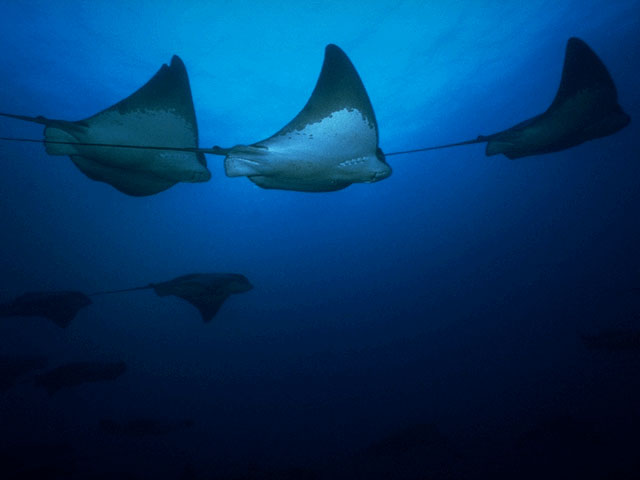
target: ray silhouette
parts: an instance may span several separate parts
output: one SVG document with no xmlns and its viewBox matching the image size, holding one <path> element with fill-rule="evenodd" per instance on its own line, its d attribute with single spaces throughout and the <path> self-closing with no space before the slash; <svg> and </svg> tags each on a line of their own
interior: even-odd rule
<svg viewBox="0 0 640 480">
<path fill-rule="evenodd" d="M 38 370 L 46 367 L 47 361 L 46 357 L 39 355 L 6 355 L 0 354 L 0 393 L 4 392 L 16 384 L 21 377 L 35 370 Z"/>
<path fill-rule="evenodd" d="M 99 295 L 121 293 L 147 289 L 153 289 L 158 296 L 176 296 L 186 301 L 198 309 L 204 322 L 210 322 L 218 312 L 224 302 L 233 294 L 246 292 L 254 288 L 244 275 L 232 273 L 199 273 L 183 275 L 165 282 L 153 283 L 143 286 L 117 290 L 97 292 L 90 295 Z"/>
<path fill-rule="evenodd" d="M 151 289 L 160 297 L 169 296 L 175 296 L 186 301 L 198 309 L 204 322 L 208 322 L 212 320 L 227 299 L 234 294 L 246 292 L 252 289 L 252 285 L 244 275 L 233 273 L 198 273 L 183 275 L 168 281 L 159 282 L 131 288 L 103 291 L 86 294 L 76 291 L 28 292 L 19 296 L 14 300 L 0 305 L 0 317 L 20 317 L 35 316 L 49 319 L 62 328 L 66 328 L 76 316 L 79 310 L 91 304 L 91 296 L 123 293 Z"/>
<path fill-rule="evenodd" d="M 630 116 L 623 111 L 619 104 L 616 87 L 606 67 L 596 54 L 584 41 L 574 37 L 568 40 L 560 85 L 554 100 L 545 112 L 505 130 L 491 135 L 479 136 L 475 139 L 444 145 L 390 153 L 387 156 L 446 148 L 479 143 L 487 143 L 485 152 L 487 156 L 502 154 L 511 159 L 556 152 L 576 146 L 588 141 L 607 136 L 617 132 L 630 123 Z"/>
<path fill-rule="evenodd" d="M 58 291 L 54 292 L 30 292 L 20 295 L 10 302 L 0 304 L 0 317 L 43 317 L 50 320 L 60 327 L 65 328 L 71 323 L 81 309 L 86 307 L 92 303 L 91 299 L 86 295 L 81 292 L 75 291 Z"/>
</svg>

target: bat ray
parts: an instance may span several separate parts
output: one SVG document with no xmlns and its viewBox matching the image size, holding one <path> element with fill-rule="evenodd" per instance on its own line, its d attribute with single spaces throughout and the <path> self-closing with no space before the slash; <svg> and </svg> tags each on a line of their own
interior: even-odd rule
<svg viewBox="0 0 640 480">
<path fill-rule="evenodd" d="M 324 62 L 316 85 L 308 102 L 293 120 L 271 137 L 251 145 L 239 145 L 226 150 L 225 171 L 228 177 L 246 176 L 254 183 L 262 188 L 315 192 L 325 192 L 339 190 L 357 182 L 375 182 L 388 177 L 392 172 L 378 143 L 379 139 L 377 122 L 368 95 L 360 78 L 352 63 L 341 49 L 334 45 L 327 45 Z"/>
<path fill-rule="evenodd" d="M 111 294 L 148 289 L 153 289 L 158 296 L 174 295 L 187 301 L 199 310 L 204 322 L 209 322 L 217 313 L 224 302 L 230 295 L 250 291 L 253 287 L 245 275 L 230 273 L 213 273 L 199 274 L 187 274 L 165 282 L 153 283 L 143 286 L 125 289 L 97 292 L 91 295 Z"/>
<path fill-rule="evenodd" d="M 37 355 L 0 355 L 0 394 L 15 385 L 20 377 L 34 370 L 45 368 L 48 360 L 45 357 Z"/>
<path fill-rule="evenodd" d="M 200 312 L 204 322 L 209 322 L 217 313 L 224 302 L 230 295 L 250 291 L 253 287 L 246 277 L 240 274 L 224 273 L 216 273 L 212 274 L 192 274 L 181 276 L 166 282 L 150 284 L 158 296 L 173 295 L 183 299 L 195 306 Z"/>
<path fill-rule="evenodd" d="M 31 117 L 4 113 L 0 115 L 45 125 L 44 131 L 46 151 L 51 155 L 68 155 L 77 167 L 89 178 L 110 184 L 123 193 L 134 196 L 147 196 L 163 191 L 180 182 L 205 182 L 211 178 L 203 152 L 198 151 L 198 132 L 194 107 L 186 69 L 181 59 L 174 55 L 169 66 L 165 65 L 143 86 L 130 96 L 110 107 L 84 120 L 77 121 L 53 120 L 41 116 Z M 170 149 L 154 148 L 155 144 L 174 148 Z"/>
<path fill-rule="evenodd" d="M 486 156 L 502 154 L 511 159 L 561 151 L 581 144 L 587 141 L 613 134 L 630 124 L 630 116 L 624 112 L 618 103 L 617 90 L 605 65 L 585 42 L 573 36 L 567 43 L 561 82 L 555 98 L 548 109 L 543 113 L 520 123 L 506 130 L 487 136 L 480 135 L 475 139 L 451 144 L 392 153 L 387 156 L 486 142 Z"/>
<path fill-rule="evenodd" d="M 86 295 L 80 292 L 74 291 L 58 291 L 56 292 L 29 292 L 19 296 L 11 302 L 0 305 L 0 317 L 27 316 L 34 316 L 43 317 L 49 319 L 62 328 L 67 327 L 75 317 L 80 310 L 92 303 L 91 299 Z"/>
<path fill-rule="evenodd" d="M 125 362 L 120 361 L 118 362 L 72 362 L 55 368 L 42 374 L 36 376 L 35 381 L 36 386 L 40 386 L 45 388 L 50 396 L 54 394 L 61 389 L 68 388 L 86 383 L 104 381 L 109 381 L 114 380 L 121 376 L 126 370 L 126 366 Z"/>
<path fill-rule="evenodd" d="M 193 420 L 187 419 L 179 421 L 171 421 L 149 418 L 140 418 L 121 423 L 111 419 L 104 419 L 100 421 L 100 426 L 103 431 L 110 434 L 116 435 L 133 437 L 152 436 L 157 436 L 169 434 L 193 427 L 194 423 Z"/>
</svg>

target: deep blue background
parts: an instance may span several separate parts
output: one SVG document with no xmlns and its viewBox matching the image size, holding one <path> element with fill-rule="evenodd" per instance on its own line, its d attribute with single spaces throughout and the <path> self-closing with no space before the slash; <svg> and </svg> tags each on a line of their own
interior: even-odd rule
<svg viewBox="0 0 640 480">
<path fill-rule="evenodd" d="M 403 426 L 430 421 L 468 452 L 481 445 L 506 443 L 550 415 L 567 414 L 604 427 L 613 436 L 640 418 L 638 356 L 595 353 L 586 349 L 577 334 L 637 322 L 640 300 L 631 290 L 640 283 L 639 224 L 640 190 L 640 93 L 640 1 L 558 1 L 324 2 L 132 2 L 5 2 L 0 17 L 0 111 L 73 120 L 84 118 L 124 98 L 146 82 L 174 53 L 181 56 L 189 72 L 202 146 L 245 144 L 271 136 L 302 108 L 315 84 L 327 42 L 343 48 L 359 71 L 377 114 L 382 149 L 388 152 L 462 140 L 498 131 L 545 110 L 557 90 L 567 38 L 578 35 L 604 60 L 617 86 L 621 105 L 633 117 L 630 126 L 617 134 L 559 153 L 511 161 L 501 156 L 485 158 L 482 145 L 388 158 L 394 175 L 380 183 L 355 185 L 336 193 L 316 194 L 262 190 L 243 178 L 226 179 L 219 156 L 207 158 L 214 178 L 205 184 L 181 184 L 152 197 L 132 198 L 84 177 L 66 157 L 48 157 L 41 145 L 0 143 L 0 301 L 27 291 L 73 289 L 87 292 L 147 284 L 187 273 L 227 271 L 246 274 L 255 290 L 230 298 L 212 324 L 203 325 L 193 307 L 175 298 L 158 298 L 150 291 L 97 298 L 65 331 L 42 319 L 11 319 L 0 322 L 0 353 L 44 353 L 52 366 L 75 360 L 126 360 L 130 370 L 116 382 L 65 390 L 53 397 L 24 384 L 0 397 L 0 443 L 69 442 L 78 450 L 80 469 L 165 473 L 172 479 L 189 463 L 206 479 L 213 471 L 242 470 L 248 465 L 324 465 L 334 456 L 346 456 Z M 101 417 L 126 418 L 138 415 L 195 419 L 194 430 L 156 439 L 129 442 L 104 436 L 96 424 Z M 2 118 L 0 134 L 41 139 L 41 126 Z"/>
</svg>

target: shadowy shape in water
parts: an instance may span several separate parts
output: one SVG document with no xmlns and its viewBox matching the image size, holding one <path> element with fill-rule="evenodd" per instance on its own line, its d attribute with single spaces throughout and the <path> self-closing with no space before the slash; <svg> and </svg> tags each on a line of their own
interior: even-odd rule
<svg viewBox="0 0 640 480">
<path fill-rule="evenodd" d="M 617 351 L 640 351 L 640 330 L 626 329 L 607 329 L 593 335 L 584 334 L 580 335 L 583 342 L 588 348 L 596 350 Z"/>
<path fill-rule="evenodd" d="M 225 170 L 228 177 L 246 176 L 254 183 L 262 188 L 314 192 L 325 192 L 339 190 L 357 182 L 374 182 L 390 177 L 391 169 L 378 145 L 379 141 L 378 127 L 372 106 L 360 77 L 345 53 L 336 45 L 328 45 L 325 50 L 325 58 L 316 86 L 307 103 L 294 119 L 271 137 L 250 145 L 239 145 L 226 150 Z"/>
<path fill-rule="evenodd" d="M 0 355 L 0 393 L 4 392 L 16 384 L 20 377 L 34 370 L 38 370 L 46 367 L 47 363 L 47 359 L 43 356 L 33 355 Z"/>
<path fill-rule="evenodd" d="M 253 287 L 244 275 L 232 273 L 197 273 L 184 275 L 168 281 L 148 284 L 149 285 L 125 289 L 97 292 L 91 295 L 113 294 L 148 289 L 153 289 L 158 296 L 176 296 L 190 303 L 200 311 L 203 321 L 208 322 L 215 316 L 224 302 L 230 295 L 250 291 Z"/>
<path fill-rule="evenodd" d="M 49 395 L 53 395 L 61 389 L 68 388 L 87 383 L 115 380 L 127 371 L 125 362 L 119 362 L 74 362 L 63 365 L 36 376 L 35 380 L 35 384 L 46 389 Z"/>
<path fill-rule="evenodd" d="M 254 288 L 244 275 L 232 273 L 198 273 L 184 275 L 165 282 L 152 283 L 143 286 L 123 289 L 97 292 L 87 295 L 81 292 L 70 291 L 54 292 L 29 292 L 18 297 L 13 301 L 0 305 L 0 317 L 19 316 L 41 316 L 49 319 L 61 327 L 67 327 L 76 315 L 80 309 L 91 304 L 90 296 L 121 293 L 149 289 L 153 289 L 158 296 L 174 295 L 185 300 L 194 306 L 200 311 L 203 321 L 208 322 L 215 316 L 227 298 L 233 294 L 246 292 Z"/>
<path fill-rule="evenodd" d="M 630 123 L 630 117 L 622 109 L 618 103 L 617 90 L 609 73 L 603 63 L 585 42 L 576 38 L 570 38 L 567 44 L 561 83 L 554 100 L 551 105 L 544 113 L 508 129 L 485 138 L 488 142 L 486 149 L 486 155 L 503 154 L 511 159 L 560 151 L 580 144 L 586 141 L 610 135 L 622 129 Z"/>
<path fill-rule="evenodd" d="M 75 122 L 2 113 L 0 115 L 45 125 L 44 134 L 47 153 L 51 155 L 68 155 L 74 163 L 85 175 L 94 180 L 108 183 L 123 193 L 134 196 L 152 195 L 167 189 L 179 182 L 205 182 L 211 178 L 203 152 L 198 151 L 198 132 L 194 107 L 186 68 L 179 57 L 174 56 L 169 66 L 165 65 L 143 86 L 133 94 L 114 105 L 86 119 Z M 175 148 L 171 149 L 153 148 L 157 145 Z"/>
<path fill-rule="evenodd" d="M 74 291 L 59 291 L 57 292 L 29 292 L 19 296 L 11 302 L 0 304 L 0 317 L 27 316 L 34 316 L 43 317 L 49 319 L 62 328 L 67 327 L 75 317 L 80 310 L 92 303 L 91 299 L 86 295 L 80 292 Z"/>
<path fill-rule="evenodd" d="M 224 273 L 214 274 L 192 274 L 181 276 L 169 281 L 150 284 L 158 296 L 174 295 L 185 300 L 197 308 L 200 312 L 204 322 L 209 322 L 217 313 L 224 302 L 230 295 L 250 291 L 253 287 L 246 277 L 240 274 Z"/>
<path fill-rule="evenodd" d="M 193 420 L 187 419 L 173 422 L 150 418 L 141 418 L 121 423 L 111 419 L 104 419 L 100 421 L 100 426 L 103 431 L 110 434 L 122 436 L 136 437 L 151 436 L 158 436 L 172 433 L 191 428 L 194 424 Z"/>
<path fill-rule="evenodd" d="M 581 144 L 587 141 L 610 135 L 622 129 L 630 123 L 630 116 L 624 112 L 618 103 L 617 91 L 612 79 L 604 64 L 585 42 L 573 36 L 567 43 L 564 64 L 560 86 L 552 103 L 545 112 L 501 132 L 458 143 L 391 153 L 389 155 L 431 150 L 487 142 L 486 155 L 502 154 L 512 159 L 561 151 Z"/>
<path fill-rule="evenodd" d="M 439 479 L 447 479 L 458 478 L 458 469 L 462 462 L 462 457 L 458 450 L 448 438 L 442 434 L 434 424 L 415 424 L 397 431 L 363 449 L 336 472 L 331 473 L 331 478 L 366 478 L 375 479 L 392 478 L 400 480 Z"/>
</svg>

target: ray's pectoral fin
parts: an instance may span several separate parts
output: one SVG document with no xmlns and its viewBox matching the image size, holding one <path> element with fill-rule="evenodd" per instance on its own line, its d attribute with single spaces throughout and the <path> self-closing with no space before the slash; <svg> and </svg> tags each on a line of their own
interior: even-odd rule
<svg viewBox="0 0 640 480">
<path fill-rule="evenodd" d="M 382 180 L 391 174 L 391 170 L 378 146 L 378 127 L 372 106 L 363 84 L 352 63 L 341 49 L 334 45 L 327 45 L 325 52 L 325 58 L 317 83 L 307 103 L 292 121 L 271 137 L 248 146 L 238 145 L 230 150 L 225 159 L 225 171 L 228 176 L 246 176 L 258 186 L 266 188 L 313 192 L 322 192 L 339 190 L 357 182 L 370 182 Z"/>
<path fill-rule="evenodd" d="M 68 327 L 71 323 L 75 316 L 75 312 L 57 312 L 52 314 L 50 318 L 58 327 L 64 328 Z"/>
<path fill-rule="evenodd" d="M 620 130 L 629 124 L 630 118 L 619 105 L 616 87 L 605 65 L 585 42 L 577 38 L 570 38 L 567 44 L 561 82 L 553 102 L 545 112 L 506 130 L 487 137 L 486 155 L 502 154 L 512 159 L 564 150 L 590 140 L 610 135 Z"/>
<path fill-rule="evenodd" d="M 80 170 L 91 179 L 107 183 L 127 194 L 135 196 L 153 195 L 180 182 L 205 182 L 211 178 L 203 151 L 179 151 L 183 149 L 197 150 L 198 144 L 198 131 L 194 107 L 186 68 L 178 57 L 174 56 L 169 66 L 165 65 L 144 85 L 130 96 L 110 107 L 84 120 L 73 122 L 7 114 L 2 115 L 45 125 L 44 133 L 46 149 L 48 154 L 69 156 Z M 178 149 L 168 151 L 158 146 Z"/>
<path fill-rule="evenodd" d="M 152 195 L 168 189 L 177 183 L 179 183 L 148 172 L 139 172 L 106 165 L 99 163 L 88 157 L 80 155 L 71 155 L 70 157 L 74 164 L 89 178 L 96 181 L 100 181 L 108 183 L 121 192 L 131 196 L 139 197 Z"/>
<path fill-rule="evenodd" d="M 198 309 L 204 322 L 210 322 L 220 309 L 225 301 L 229 298 L 230 294 L 217 294 L 202 298 L 192 298 L 187 300 Z"/>
<path fill-rule="evenodd" d="M 81 141 L 92 143 L 181 147 L 194 148 L 198 146 L 198 130 L 187 72 L 182 61 L 175 55 L 169 66 L 165 65 L 142 87 L 130 96 L 109 108 L 85 120 L 86 130 L 82 133 L 65 129 L 64 133 L 54 129 L 49 131 L 51 137 L 70 135 Z M 75 147 L 79 149 L 71 158 L 81 171 L 94 180 L 103 181 L 130 195 L 139 196 L 150 195 L 166 189 L 179 182 L 200 182 L 209 180 L 211 176 L 202 153 L 136 149 L 114 149 L 102 147 Z"/>
</svg>

